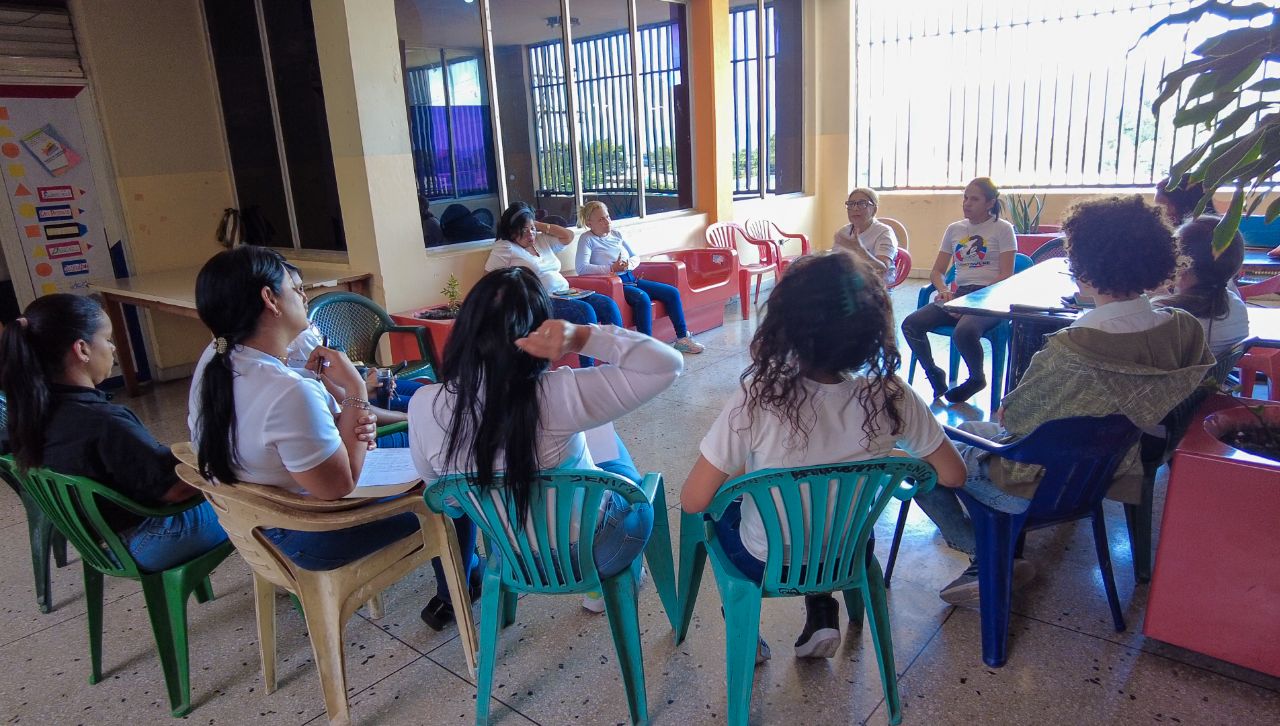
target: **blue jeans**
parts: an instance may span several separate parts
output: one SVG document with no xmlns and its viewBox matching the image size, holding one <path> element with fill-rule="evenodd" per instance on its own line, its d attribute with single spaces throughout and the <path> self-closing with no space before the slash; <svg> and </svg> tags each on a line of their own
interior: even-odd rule
<svg viewBox="0 0 1280 726">
<path fill-rule="evenodd" d="M 678 338 L 685 338 L 688 333 L 679 290 L 673 286 L 653 281 L 636 279 L 629 271 L 620 275 L 624 282 L 624 299 L 632 309 L 636 330 L 646 335 L 652 335 L 652 300 L 663 303 Z"/>
<path fill-rule="evenodd" d="M 419 532 L 419 524 L 416 514 L 403 513 L 386 519 L 340 530 L 323 532 L 309 532 L 272 528 L 264 529 L 263 534 L 297 565 L 305 570 L 318 571 L 330 570 L 348 564 L 377 551 L 405 537 Z"/>
<path fill-rule="evenodd" d="M 557 318 L 575 324 L 592 324 L 597 323 L 609 324 L 621 327 L 622 323 L 621 314 L 617 306 L 611 298 L 598 293 L 594 293 L 582 299 L 551 298 L 553 315 Z M 580 365 L 584 367 L 594 366 L 594 359 L 579 355 Z"/>
<path fill-rule="evenodd" d="M 396 393 L 390 399 L 387 408 L 394 411 L 407 412 L 410 399 L 417 390 L 427 384 L 423 382 L 411 380 L 396 380 Z"/>
<path fill-rule="evenodd" d="M 742 499 L 737 499 L 725 509 L 720 519 L 713 522 L 718 542 L 732 564 L 746 577 L 754 582 L 762 582 L 766 563 L 758 559 L 746 549 L 741 539 L 740 532 Z M 873 533 L 868 540 L 866 555 L 868 563 L 874 556 L 875 541 Z M 787 570 L 784 564 L 783 571 Z"/>
<path fill-rule="evenodd" d="M 228 539 L 209 502 L 203 502 L 196 506 L 172 516 L 146 519 L 122 538 L 128 550 L 142 570 L 149 572 L 158 572 L 188 561 L 207 552 Z"/>
</svg>

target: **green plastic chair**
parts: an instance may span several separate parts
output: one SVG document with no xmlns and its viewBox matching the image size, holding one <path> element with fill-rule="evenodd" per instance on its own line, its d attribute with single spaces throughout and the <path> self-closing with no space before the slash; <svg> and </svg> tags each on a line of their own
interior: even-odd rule
<svg viewBox="0 0 1280 726">
<path fill-rule="evenodd" d="M 907 501 L 917 493 L 930 491 L 937 481 L 934 469 L 923 461 L 902 457 L 889 457 L 861 462 L 766 470 L 735 478 L 722 486 L 704 513 L 684 513 L 681 525 L 680 564 L 680 618 L 675 630 L 678 643 L 688 632 L 708 551 L 724 608 L 727 658 L 728 722 L 731 726 L 748 722 L 762 598 L 842 592 L 851 624 L 860 628 L 864 611 L 869 619 L 891 724 L 899 724 L 902 716 L 882 572 L 876 558 L 866 556 L 867 542 L 875 523 L 891 498 Z M 748 579 L 730 562 L 717 538 L 714 525 L 733 501 L 745 496 L 752 497 L 762 517 L 768 540 L 768 558 L 761 584 Z M 809 534 L 804 542 L 793 542 L 787 532 Z M 824 517 L 810 517 L 810 512 L 826 513 Z"/>
<path fill-rule="evenodd" d="M 435 362 L 426 327 L 397 325 L 384 310 L 370 299 L 356 293 L 344 292 L 333 292 L 316 297 L 309 302 L 308 317 L 328 339 L 329 347 L 344 351 L 351 360 L 362 362 L 367 365 L 376 365 L 378 345 L 383 335 L 389 333 L 413 335 L 417 340 L 421 359 L 409 362 L 397 375 L 405 380 L 426 377 L 434 379 Z"/>
<path fill-rule="evenodd" d="M 531 502 L 526 527 L 511 527 L 517 515 L 514 501 L 502 486 L 502 475 L 496 475 L 497 485 L 485 491 L 469 483 L 465 474 L 443 477 L 425 491 L 428 507 L 455 517 L 466 513 L 483 533 L 489 555 L 482 593 L 476 724 L 487 724 L 494 666 L 500 629 L 514 622 L 517 593 L 560 594 L 602 593 L 626 691 L 632 723 L 647 723 L 648 717 L 638 618 L 636 580 L 641 564 L 638 556 L 631 568 L 602 580 L 594 564 L 592 536 L 577 539 L 577 547 L 555 545 L 575 541 L 576 533 L 594 533 L 603 496 L 616 491 L 633 504 L 650 503 L 654 510 L 653 532 L 643 553 L 669 621 L 677 611 L 678 604 L 662 475 L 649 472 L 640 487 L 625 479 L 602 471 L 561 469 L 542 472 L 539 492 Z"/>
<path fill-rule="evenodd" d="M 160 508 L 144 507 L 103 485 L 86 478 L 63 475 L 44 468 L 33 468 L 22 474 L 11 455 L 0 458 L 0 471 L 20 481 L 24 490 L 80 554 L 83 568 L 91 660 L 90 684 L 95 684 L 102 679 L 101 654 L 104 575 L 132 579 L 140 582 L 160 658 L 173 717 L 183 717 L 191 711 L 186 613 L 188 597 L 194 594 L 198 602 L 205 603 L 215 598 L 208 575 L 235 549 L 229 541 L 181 565 L 157 573 L 149 573 L 140 569 L 118 534 L 107 524 L 101 509 L 101 499 L 144 517 L 171 516 L 203 502 L 202 498 L 189 503 Z"/>
<path fill-rule="evenodd" d="M 67 542 L 35 503 L 23 490 L 21 484 L 4 469 L 0 469 L 0 476 L 19 497 L 24 509 L 28 526 L 37 604 L 40 613 L 50 613 L 53 608 L 50 571 L 50 554 L 58 568 L 64 567 L 67 563 Z M 0 437 L 7 438 L 7 399 L 0 391 Z"/>
</svg>

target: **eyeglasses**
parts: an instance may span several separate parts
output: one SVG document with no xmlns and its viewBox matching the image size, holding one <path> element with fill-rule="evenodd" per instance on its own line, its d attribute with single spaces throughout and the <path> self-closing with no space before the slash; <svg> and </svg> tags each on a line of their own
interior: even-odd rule
<svg viewBox="0 0 1280 726">
<path fill-rule="evenodd" d="M 533 224 L 525 227 L 521 231 L 522 235 L 528 235 L 533 236 L 536 232 L 536 228 Z"/>
<path fill-rule="evenodd" d="M 874 203 L 868 200 L 857 200 L 853 201 L 849 201 L 845 202 L 845 207 L 850 209 L 853 208 L 866 209 L 875 207 Z"/>
<path fill-rule="evenodd" d="M 307 294 L 305 288 L 304 283 L 300 282 L 298 284 L 290 287 L 305 301 L 307 299 Z"/>
</svg>

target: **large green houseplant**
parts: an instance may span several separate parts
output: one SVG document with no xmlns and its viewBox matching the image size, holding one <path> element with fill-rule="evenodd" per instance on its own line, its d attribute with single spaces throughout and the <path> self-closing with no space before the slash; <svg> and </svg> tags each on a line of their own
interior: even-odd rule
<svg viewBox="0 0 1280 726">
<path fill-rule="evenodd" d="M 1153 113 L 1184 89 L 1182 100 L 1171 122 L 1176 128 L 1202 124 L 1213 131 L 1209 138 L 1174 165 L 1169 176 L 1171 189 L 1189 172 L 1191 183 L 1203 183 L 1204 195 L 1196 212 L 1200 213 L 1220 188 L 1235 188 L 1231 204 L 1214 234 L 1215 255 L 1223 252 L 1237 231 L 1242 215 L 1254 213 L 1266 197 L 1259 187 L 1275 180 L 1280 169 L 1280 99 L 1259 100 L 1246 104 L 1242 94 L 1264 94 L 1280 90 L 1280 76 L 1255 77 L 1265 61 L 1280 62 L 1280 7 L 1273 2 L 1238 4 L 1216 0 L 1207 0 L 1182 12 L 1173 13 L 1148 29 L 1139 40 L 1167 25 L 1195 23 L 1211 16 L 1252 23 L 1211 37 L 1191 51 L 1191 60 L 1163 77 L 1158 97 L 1153 101 Z M 1267 205 L 1264 216 L 1268 224 L 1280 216 L 1280 196 Z"/>
</svg>

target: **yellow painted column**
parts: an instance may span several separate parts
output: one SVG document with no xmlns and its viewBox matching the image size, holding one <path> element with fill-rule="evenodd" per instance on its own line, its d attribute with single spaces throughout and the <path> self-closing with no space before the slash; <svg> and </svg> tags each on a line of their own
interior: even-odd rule
<svg viewBox="0 0 1280 726">
<path fill-rule="evenodd" d="M 831 232 L 848 223 L 842 204 L 856 181 L 854 150 L 856 68 L 854 44 L 854 8 L 851 0 L 826 0 L 815 3 L 814 52 L 818 60 L 814 65 L 817 114 L 815 128 L 816 202 L 815 227 L 823 232 L 813 240 L 817 248 L 826 249 L 832 246 Z"/>
<path fill-rule="evenodd" d="M 706 213 L 710 222 L 732 219 L 733 104 L 730 65 L 729 0 L 692 0 L 688 5 L 689 42 L 691 59 L 691 112 L 695 146 L 693 157 L 695 190 L 694 201 L 695 208 Z"/>
<path fill-rule="evenodd" d="M 321 73 L 340 202 L 351 268 L 375 274 L 374 297 L 390 311 L 403 310 L 420 301 L 421 273 L 426 262 L 410 145 L 397 29 L 393 0 L 312 0 L 312 6 Z"/>
</svg>

